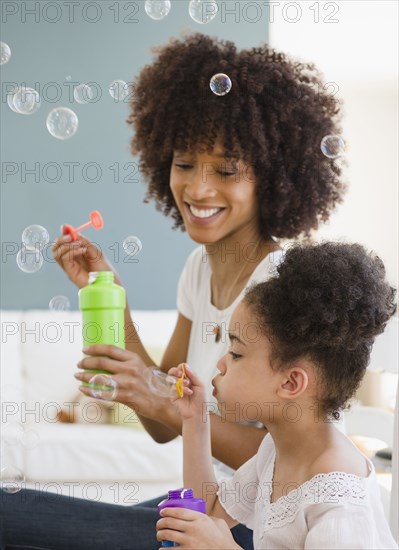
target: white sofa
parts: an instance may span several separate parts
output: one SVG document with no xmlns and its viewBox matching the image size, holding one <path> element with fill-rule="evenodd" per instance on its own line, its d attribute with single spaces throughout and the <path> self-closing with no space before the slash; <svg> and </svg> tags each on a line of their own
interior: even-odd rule
<svg viewBox="0 0 399 550">
<path fill-rule="evenodd" d="M 120 405 L 111 410 L 102 409 L 95 400 L 79 400 L 78 382 L 73 376 L 77 363 L 82 356 L 81 315 L 78 311 L 55 312 L 41 311 L 1 311 L 2 340 L 1 351 L 1 386 L 2 468 L 16 468 L 25 474 L 25 487 L 35 487 L 45 491 L 128 505 L 164 494 L 167 490 L 182 486 L 182 466 L 181 437 L 164 445 L 156 444 L 144 430 L 128 408 Z M 172 332 L 177 315 L 176 311 L 138 311 L 132 314 L 143 342 L 156 358 L 160 356 Z M 57 420 L 57 414 L 62 409 L 72 411 L 81 423 L 62 423 Z M 120 424 L 112 425 L 105 423 L 107 419 Z"/>
</svg>

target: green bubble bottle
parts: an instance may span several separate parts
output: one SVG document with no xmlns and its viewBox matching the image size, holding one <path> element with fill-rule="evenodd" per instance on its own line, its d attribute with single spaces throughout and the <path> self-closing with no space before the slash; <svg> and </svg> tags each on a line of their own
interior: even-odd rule
<svg viewBox="0 0 399 550">
<path fill-rule="evenodd" d="M 111 271 L 89 272 L 89 284 L 79 290 L 79 307 L 82 313 L 82 327 L 83 345 L 86 347 L 97 344 L 110 344 L 125 349 L 124 312 L 126 305 L 126 294 L 124 288 L 114 282 L 114 273 Z M 93 375 L 96 373 L 106 373 L 106 371 L 98 370 L 93 370 Z M 91 387 L 90 384 L 83 382 L 83 385 Z"/>
</svg>

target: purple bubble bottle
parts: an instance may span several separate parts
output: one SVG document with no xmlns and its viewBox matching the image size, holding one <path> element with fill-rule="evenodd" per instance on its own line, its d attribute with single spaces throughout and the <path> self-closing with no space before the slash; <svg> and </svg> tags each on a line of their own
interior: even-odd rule
<svg viewBox="0 0 399 550">
<path fill-rule="evenodd" d="M 158 513 L 164 508 L 173 507 L 179 507 L 189 509 L 200 512 L 206 514 L 206 504 L 204 500 L 199 498 L 194 497 L 192 489 L 179 489 L 177 490 L 172 490 L 168 491 L 168 498 L 161 501 L 158 505 Z M 162 541 L 162 547 L 177 547 L 180 546 L 172 541 L 168 541 L 164 540 L 166 541 Z"/>
</svg>

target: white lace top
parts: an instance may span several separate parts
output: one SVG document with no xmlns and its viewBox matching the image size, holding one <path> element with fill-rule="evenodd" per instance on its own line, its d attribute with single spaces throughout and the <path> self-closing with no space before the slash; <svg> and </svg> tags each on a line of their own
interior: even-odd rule
<svg viewBox="0 0 399 550">
<path fill-rule="evenodd" d="M 341 549 L 379 549 L 384 550 L 398 548 L 392 536 L 383 511 L 375 472 L 371 464 L 369 477 L 360 477 L 342 472 L 333 472 L 326 474 L 319 474 L 302 484 L 287 483 L 283 488 L 283 495 L 276 502 L 270 503 L 275 457 L 275 449 L 272 437 L 268 434 L 264 439 L 257 454 L 240 468 L 231 479 L 220 481 L 218 494 L 220 503 L 231 517 L 254 531 L 254 546 L 255 550 L 300 549 L 328 550 Z"/>
</svg>

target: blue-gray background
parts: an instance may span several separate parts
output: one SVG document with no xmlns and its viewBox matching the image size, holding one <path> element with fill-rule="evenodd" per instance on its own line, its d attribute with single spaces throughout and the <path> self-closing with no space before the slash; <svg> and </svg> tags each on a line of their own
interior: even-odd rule
<svg viewBox="0 0 399 550">
<path fill-rule="evenodd" d="M 1 40 L 11 47 L 12 59 L 1 67 L 1 154 L 2 168 L 1 191 L 1 236 L 2 242 L 1 283 L 1 308 L 6 309 L 46 308 L 53 295 L 66 295 L 71 301 L 73 310 L 77 308 L 77 290 L 52 259 L 50 248 L 45 251 L 45 261 L 41 270 L 33 274 L 25 274 L 17 267 L 16 258 L 24 228 L 35 223 L 48 228 L 51 242 L 58 236 L 60 224 L 68 223 L 76 227 L 88 220 L 90 210 L 98 209 L 103 216 L 106 225 L 102 231 L 86 230 L 85 235 L 97 243 L 114 263 L 125 284 L 131 307 L 137 309 L 172 309 L 176 307 L 176 284 L 186 257 L 195 246 L 184 233 L 172 229 L 172 220 L 156 211 L 154 203 L 143 204 L 146 186 L 137 169 L 137 159 L 130 155 L 131 128 L 125 123 L 128 113 L 128 102 L 116 103 L 108 93 L 109 83 L 118 78 L 130 83 L 140 69 L 152 59 L 151 48 L 185 32 L 195 31 L 234 40 L 239 47 L 255 46 L 268 40 L 268 15 L 266 1 L 239 2 L 231 0 L 219 1 L 219 13 L 207 26 L 194 23 L 188 13 L 188 0 L 172 0 L 172 10 L 163 21 L 154 21 L 145 14 L 143 1 L 80 1 L 3 1 L 1 5 Z M 53 138 L 46 129 L 46 116 L 57 105 L 72 108 L 79 117 L 79 130 L 73 138 L 63 141 Z M 12 112 L 7 105 L 7 93 L 13 86 L 22 84 L 37 89 L 42 98 L 41 108 L 34 115 L 26 116 Z M 94 82 L 102 97 L 92 104 L 81 105 L 73 101 L 73 83 Z M 126 263 L 122 243 L 128 235 L 137 235 L 144 244 L 137 263 Z"/>
</svg>

